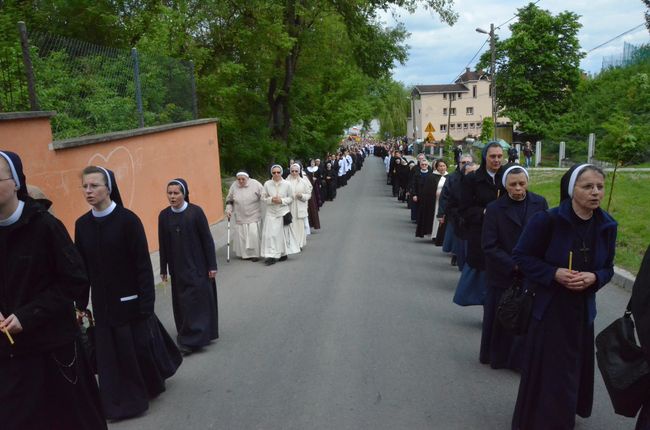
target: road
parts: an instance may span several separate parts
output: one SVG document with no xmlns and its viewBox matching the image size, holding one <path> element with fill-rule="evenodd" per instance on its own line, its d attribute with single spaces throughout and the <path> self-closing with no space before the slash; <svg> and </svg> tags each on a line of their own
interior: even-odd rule
<svg viewBox="0 0 650 430">
<path fill-rule="evenodd" d="M 152 402 L 149 412 L 138 418 L 110 424 L 111 430 L 144 429 L 392 429 L 508 429 L 518 387 L 518 374 L 505 370 L 493 370 L 478 362 L 482 309 L 478 307 L 461 308 L 451 302 L 459 273 L 449 265 L 449 259 L 428 241 L 415 238 L 408 210 L 390 196 L 381 160 L 372 156 L 332 203 L 327 202 L 320 212 L 322 230 L 310 236 L 303 252 L 271 267 L 235 259 L 226 264 L 225 249 L 218 249 L 219 271 L 220 339 L 206 351 L 187 357 L 176 375 L 168 381 L 166 392 Z M 599 374 L 597 374 L 594 413 L 589 420 L 578 419 L 577 429 L 633 429 L 635 421 L 615 416 Z M 600 292 L 597 331 L 622 313 L 630 293 L 611 285 Z M 159 289 L 156 310 L 161 320 L 174 336 L 170 292 Z"/>
</svg>

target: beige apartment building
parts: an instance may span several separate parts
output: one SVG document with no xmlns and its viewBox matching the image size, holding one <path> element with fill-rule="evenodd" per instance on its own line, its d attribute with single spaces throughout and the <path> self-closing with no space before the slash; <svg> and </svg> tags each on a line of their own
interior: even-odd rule
<svg viewBox="0 0 650 430">
<path fill-rule="evenodd" d="M 491 85 L 489 76 L 481 71 L 470 71 L 468 67 L 465 72 L 452 84 L 432 85 L 416 85 L 413 89 L 411 95 L 411 104 L 412 116 L 408 119 L 409 123 L 407 127 L 409 133 L 409 137 L 417 139 L 426 139 L 428 134 L 426 129 L 430 122 L 434 130 L 432 134 L 436 142 L 442 140 L 447 136 L 449 122 L 449 133 L 454 140 L 459 141 L 468 138 L 477 138 L 481 133 L 483 119 L 492 115 L 492 106 Z M 510 120 L 505 117 L 497 117 L 497 124 L 509 124 Z"/>
</svg>

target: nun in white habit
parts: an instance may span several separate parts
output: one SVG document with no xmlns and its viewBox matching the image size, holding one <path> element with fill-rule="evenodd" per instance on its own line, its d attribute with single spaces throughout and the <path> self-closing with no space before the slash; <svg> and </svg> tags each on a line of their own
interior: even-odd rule
<svg viewBox="0 0 650 430">
<path fill-rule="evenodd" d="M 287 179 L 291 186 L 292 195 L 293 199 L 290 207 L 293 221 L 290 226 L 301 248 L 306 245 L 306 232 L 308 228 L 308 204 L 313 188 L 308 179 L 301 176 L 302 172 L 302 168 L 297 162 L 290 166 L 290 174 Z"/>
<path fill-rule="evenodd" d="M 266 181 L 263 188 L 262 199 L 267 205 L 262 229 L 261 248 L 261 256 L 265 258 L 265 264 L 270 265 L 275 264 L 278 260 L 282 261 L 286 260 L 288 254 L 295 254 L 300 252 L 300 246 L 291 228 L 291 224 L 284 225 L 285 215 L 291 213 L 290 206 L 293 200 L 291 186 L 288 181 L 284 180 L 282 177 L 283 170 L 281 166 L 276 164 L 271 167 L 272 179 Z"/>
<path fill-rule="evenodd" d="M 234 215 L 235 219 L 234 238 L 234 248 L 235 254 L 243 259 L 249 259 L 253 261 L 258 261 L 260 254 L 261 222 L 262 215 L 261 208 L 261 200 L 264 189 L 260 182 L 250 177 L 247 172 L 241 171 L 236 174 L 236 182 L 231 185 L 226 200 L 226 214 L 229 220 Z"/>
</svg>

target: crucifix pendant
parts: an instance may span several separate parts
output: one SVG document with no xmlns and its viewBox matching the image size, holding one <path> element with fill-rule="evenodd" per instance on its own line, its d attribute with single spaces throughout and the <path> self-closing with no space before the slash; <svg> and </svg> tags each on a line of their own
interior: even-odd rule
<svg viewBox="0 0 650 430">
<path fill-rule="evenodd" d="M 590 250 L 586 245 L 584 241 L 582 241 L 582 247 L 579 251 L 583 253 L 584 263 L 588 263 L 588 253 Z"/>
<path fill-rule="evenodd" d="M 181 229 L 180 230 L 180 226 L 177 225 L 175 231 L 177 232 L 175 233 L 180 233 Z"/>
</svg>

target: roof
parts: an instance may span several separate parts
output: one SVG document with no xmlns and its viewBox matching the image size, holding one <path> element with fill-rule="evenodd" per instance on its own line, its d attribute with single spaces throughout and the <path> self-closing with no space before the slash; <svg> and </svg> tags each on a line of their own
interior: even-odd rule
<svg viewBox="0 0 650 430">
<path fill-rule="evenodd" d="M 477 81 L 482 78 L 489 79 L 489 75 L 481 70 L 471 71 L 467 67 L 466 70 L 461 76 L 460 74 L 459 78 L 454 82 L 458 84 L 466 82 Z"/>
<path fill-rule="evenodd" d="M 413 92 L 417 92 L 420 94 L 425 94 L 463 92 L 469 92 L 469 89 L 465 85 L 456 83 L 458 84 L 427 85 L 416 85 L 413 90 Z"/>
</svg>

